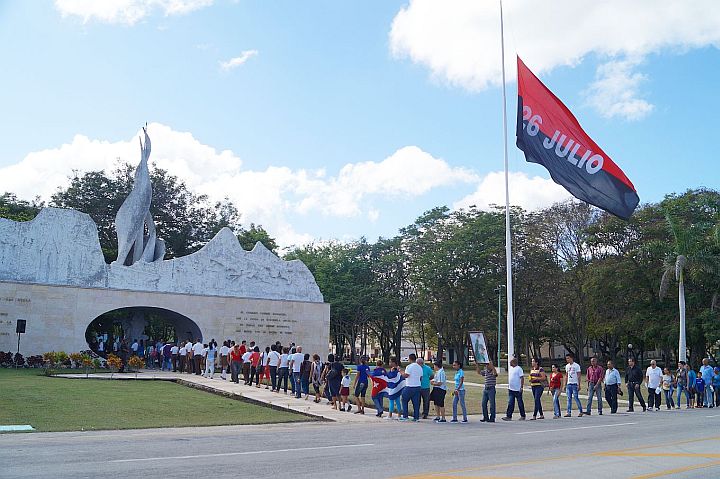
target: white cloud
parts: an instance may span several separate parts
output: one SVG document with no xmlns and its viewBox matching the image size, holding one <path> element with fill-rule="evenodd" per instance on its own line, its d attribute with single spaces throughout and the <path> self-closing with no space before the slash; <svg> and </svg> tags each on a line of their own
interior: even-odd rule
<svg viewBox="0 0 720 479">
<path fill-rule="evenodd" d="M 563 188 L 551 180 L 536 176 L 531 177 L 522 172 L 511 172 L 509 177 L 510 203 L 530 211 L 544 208 L 558 202 L 570 199 L 571 195 Z M 488 210 L 491 205 L 505 206 L 505 195 L 504 172 L 490 172 L 480 180 L 476 191 L 456 202 L 453 206 L 456 209 L 468 208 L 473 205 L 483 210 Z"/>
<path fill-rule="evenodd" d="M 638 64 L 638 60 L 625 59 L 623 60 L 611 61 L 600 65 L 597 69 L 596 79 L 586 91 L 587 103 L 603 116 L 607 118 L 621 117 L 627 120 L 639 120 L 651 113 L 654 107 L 647 101 L 639 97 L 641 84 L 648 78 L 644 75 L 633 71 L 634 67 Z"/>
<path fill-rule="evenodd" d="M 222 70 L 227 71 L 239 67 L 245 63 L 251 58 L 258 55 L 259 52 L 256 50 L 247 50 L 242 52 L 240 56 L 232 58 L 226 61 L 219 62 Z"/>
<path fill-rule="evenodd" d="M 55 7 L 63 17 L 73 16 L 82 18 L 83 23 L 87 23 L 93 20 L 104 23 L 133 25 L 148 16 L 156 10 L 161 11 L 165 16 L 182 15 L 212 5 L 213 0 L 55 0 Z"/>
<path fill-rule="evenodd" d="M 311 215 L 340 218 L 364 218 L 370 222 L 376 221 L 382 212 L 373 203 L 377 200 L 400 197 L 411 198 L 425 194 L 434 188 L 477 181 L 477 176 L 463 169 L 454 167 L 414 146 L 403 147 L 380 162 L 371 161 L 344 165 L 335 176 L 329 174 L 324 170 L 309 171 L 273 166 L 261 171 L 243 169 L 242 159 L 230 150 L 220 151 L 199 141 L 190 133 L 176 131 L 165 125 L 153 123 L 148 128 L 152 143 L 151 162 L 177 176 L 194 192 L 206 194 L 213 200 L 230 198 L 241 212 L 243 224 L 261 224 L 285 246 L 310 242 L 315 235 L 307 231 L 298 231 L 302 226 L 303 216 Z M 15 192 L 20 198 L 32 198 L 38 195 L 47 200 L 58 186 L 66 187 L 73 169 L 79 174 L 92 170 L 112 170 L 121 161 L 135 163 L 139 160 L 139 147 L 137 135 L 126 141 L 114 142 L 90 139 L 83 135 L 76 135 L 71 142 L 56 148 L 33 152 L 17 163 L 0 169 L 0 191 Z"/>
<path fill-rule="evenodd" d="M 608 0 L 599 2 L 590 0 L 516 0 L 504 3 L 507 75 L 510 81 L 515 78 L 515 55 L 516 51 L 536 74 L 540 74 L 561 66 L 575 66 L 591 53 L 610 59 L 627 57 L 641 59 L 646 55 L 666 49 L 681 50 L 712 45 L 720 47 L 720 12 L 716 0 L 698 0 L 690 2 L 679 2 L 675 0 Z M 429 68 L 434 77 L 469 90 L 479 90 L 501 83 L 499 2 L 469 0 L 438 1 L 434 0 L 410 0 L 409 5 L 399 11 L 394 19 L 389 35 L 391 52 L 398 58 L 408 58 Z"/>
</svg>

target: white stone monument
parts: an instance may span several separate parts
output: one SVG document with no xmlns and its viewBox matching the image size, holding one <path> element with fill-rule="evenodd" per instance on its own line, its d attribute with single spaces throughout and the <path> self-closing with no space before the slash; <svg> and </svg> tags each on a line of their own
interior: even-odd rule
<svg viewBox="0 0 720 479">
<path fill-rule="evenodd" d="M 26 356 L 53 350 L 71 352 L 89 349 L 84 334 L 89 324 L 104 313 L 123 308 L 152 308 L 169 312 L 182 319 L 177 326 L 195 325 L 187 331 L 199 331 L 204 341 L 229 339 L 255 341 L 260 345 L 295 342 L 308 352 L 325 354 L 328 350 L 329 309 L 310 271 L 300 260 L 283 261 L 258 242 L 251 251 L 245 251 L 232 231 L 225 227 L 200 250 L 184 257 L 164 261 L 164 244 L 157 236 L 150 210 L 151 188 L 147 164 L 151 148 L 147 131 L 143 129 L 144 139 L 141 143 L 141 160 L 136 171 L 134 188 L 117 213 L 118 259 L 110 265 L 105 263 L 98 238 L 97 226 L 88 215 L 74 210 L 44 208 L 32 221 L 20 222 L 0 219 L 0 351 L 16 350 L 15 324 L 17 319 L 26 319 L 28 328 L 22 338 L 20 352 Z M 142 320 L 126 329 L 129 341 L 145 326 Z"/>
</svg>

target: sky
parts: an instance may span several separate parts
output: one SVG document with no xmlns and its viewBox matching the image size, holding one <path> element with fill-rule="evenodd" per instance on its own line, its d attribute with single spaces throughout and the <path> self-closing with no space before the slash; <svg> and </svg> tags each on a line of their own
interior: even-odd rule
<svg viewBox="0 0 720 479">
<path fill-rule="evenodd" d="M 181 178 L 195 192 L 232 200 L 242 213 L 242 224 L 260 223 L 285 247 L 321 240 L 389 237 L 430 208 L 444 204 L 453 209 L 504 203 L 499 2 L 480 0 L 251 1 L 247 0 L 96 0 L 0 1 L 0 136 L 0 192 L 12 192 L 25 199 L 48 198 L 74 174 L 139 161 L 138 132 L 147 121 L 152 142 L 151 161 Z M 634 183 L 642 202 L 659 201 L 665 194 L 701 187 L 720 188 L 717 150 L 713 146 L 720 127 L 720 10 L 714 0 L 683 2 L 667 0 L 550 1 L 505 0 L 504 5 L 511 202 L 532 210 L 569 198 L 540 165 L 527 163 L 513 142 L 517 94 L 515 54 L 576 114 L 582 126 Z"/>
</svg>

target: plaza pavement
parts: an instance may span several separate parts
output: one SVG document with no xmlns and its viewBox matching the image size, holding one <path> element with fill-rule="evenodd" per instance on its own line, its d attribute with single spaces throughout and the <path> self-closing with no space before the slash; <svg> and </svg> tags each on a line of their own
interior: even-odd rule
<svg viewBox="0 0 720 479">
<path fill-rule="evenodd" d="M 715 409 L 683 410 L 622 414 L 567 419 L 486 424 L 474 420 L 467 424 L 403 423 L 386 421 L 342 422 L 313 422 L 290 424 L 57 433 L 25 433 L 0 435 L 0 478 L 190 477 L 303 478 L 334 477 L 345 479 L 424 478 L 562 478 L 583 476 L 646 479 L 658 477 L 689 478 L 720 478 L 720 416 Z M 153 407 L 150 398 L 143 407 Z"/>
</svg>

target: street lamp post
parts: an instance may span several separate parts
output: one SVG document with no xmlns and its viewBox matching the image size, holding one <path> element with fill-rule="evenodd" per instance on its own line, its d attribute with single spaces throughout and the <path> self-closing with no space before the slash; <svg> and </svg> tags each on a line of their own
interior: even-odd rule
<svg viewBox="0 0 720 479">
<path fill-rule="evenodd" d="M 497 288 L 493 291 L 498 294 L 498 320 L 497 343 L 497 360 L 496 367 L 500 367 L 501 338 L 501 319 L 502 297 L 502 289 L 507 286 L 500 284 Z"/>
</svg>

